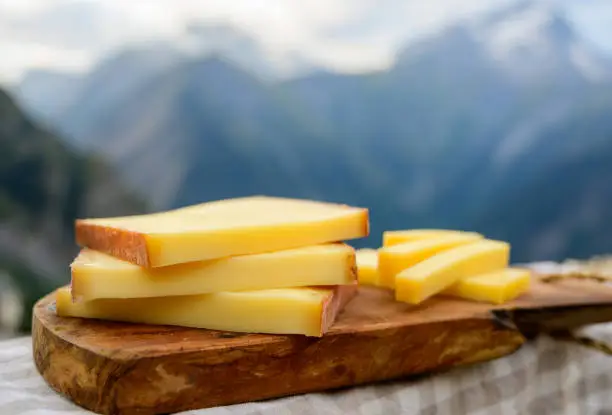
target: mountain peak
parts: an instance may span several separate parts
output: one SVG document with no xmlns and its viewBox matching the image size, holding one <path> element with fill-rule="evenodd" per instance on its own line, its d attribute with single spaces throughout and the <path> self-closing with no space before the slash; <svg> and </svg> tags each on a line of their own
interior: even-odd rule
<svg viewBox="0 0 612 415">
<path fill-rule="evenodd" d="M 503 67 L 531 66 L 530 61 L 534 61 L 536 66 L 540 65 L 540 59 L 544 60 L 549 59 L 560 50 L 567 50 L 576 38 L 574 31 L 563 12 L 555 6 L 541 0 L 521 0 L 483 15 L 478 15 L 471 19 L 454 24 L 438 34 L 407 47 L 398 54 L 398 63 L 410 62 L 434 51 L 435 54 L 451 56 L 456 55 L 462 56 L 487 55 Z"/>
<path fill-rule="evenodd" d="M 474 28 L 481 38 L 486 39 L 490 46 L 495 52 L 508 53 L 520 49 L 524 50 L 534 48 L 539 50 L 543 47 L 558 46 L 566 45 L 574 40 L 576 36 L 573 29 L 562 11 L 547 3 L 531 1 L 522 1 L 494 12 L 477 21 Z"/>
<path fill-rule="evenodd" d="M 519 82 L 536 83 L 555 77 L 564 77 L 566 86 L 572 85 L 576 82 L 591 81 L 598 81 L 609 76 L 611 68 L 604 61 L 576 32 L 563 10 L 551 3 L 543 0 L 522 0 L 472 20 L 468 26 L 483 48 L 500 69 Z"/>
<path fill-rule="evenodd" d="M 437 35 L 422 40 L 414 44 L 410 44 L 397 53 L 396 62 L 396 66 L 409 65 L 416 62 L 422 62 L 425 57 L 432 57 L 445 56 L 447 61 L 466 60 L 471 60 L 474 53 L 478 53 L 478 45 L 475 40 L 474 34 L 464 25 L 453 25 Z"/>
<path fill-rule="evenodd" d="M 477 21 L 483 24 L 495 25 L 510 19 L 523 18 L 530 15 L 551 16 L 555 15 L 559 16 L 563 15 L 562 10 L 557 6 L 549 2 L 542 0 L 521 0 L 512 2 L 504 7 L 501 7 L 493 10 L 483 16 L 477 18 Z"/>
<path fill-rule="evenodd" d="M 234 64 L 249 71 L 259 78 L 269 80 L 278 78 L 278 70 L 260 43 L 244 31 L 230 24 L 212 23 L 195 21 L 185 25 L 184 34 L 178 41 L 179 47 L 185 52 L 195 58 L 206 56 L 220 56 Z"/>
<path fill-rule="evenodd" d="M 230 25 L 217 23 L 196 22 L 192 22 L 185 25 L 183 38 L 179 39 L 181 45 L 197 54 L 204 54 L 215 53 L 226 54 L 237 50 L 246 51 L 255 51 L 260 54 L 260 47 L 256 41 L 241 30 Z"/>
</svg>

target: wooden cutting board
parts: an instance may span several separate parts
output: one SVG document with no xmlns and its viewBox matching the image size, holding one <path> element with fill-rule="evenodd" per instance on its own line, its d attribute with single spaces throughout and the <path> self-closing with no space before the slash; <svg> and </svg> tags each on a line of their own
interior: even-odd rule
<svg viewBox="0 0 612 415">
<path fill-rule="evenodd" d="M 309 338 L 302 336 L 245 334 L 162 326 L 139 325 L 57 317 L 54 311 L 54 298 L 52 294 L 39 301 L 35 307 L 33 321 L 33 347 L 36 366 L 50 386 L 82 407 L 104 414 L 161 414 L 325 390 L 414 375 L 497 358 L 515 352 L 525 341 L 525 333 L 559 329 L 612 320 L 612 287 L 586 281 L 563 281 L 552 284 L 534 283 L 531 293 L 512 303 L 500 307 L 448 298 L 434 298 L 419 306 L 412 306 L 394 301 L 391 291 L 370 287 L 360 287 L 358 295 L 347 307 L 328 334 L 321 338 Z"/>
</svg>

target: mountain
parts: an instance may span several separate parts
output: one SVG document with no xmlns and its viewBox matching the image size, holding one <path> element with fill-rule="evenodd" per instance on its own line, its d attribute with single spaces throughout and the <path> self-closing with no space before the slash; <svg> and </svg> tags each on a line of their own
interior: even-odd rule
<svg viewBox="0 0 612 415">
<path fill-rule="evenodd" d="M 290 82 L 283 87 L 305 106 L 305 111 L 319 117 L 318 122 L 329 127 L 333 136 L 351 138 L 343 141 L 347 147 L 356 146 L 363 157 L 375 160 L 387 176 L 384 182 L 397 182 L 397 176 L 402 177 L 399 201 L 406 216 L 416 218 L 418 223 L 428 222 L 430 216 L 449 225 L 460 226 L 471 205 L 463 201 L 459 189 L 470 186 L 479 169 L 489 168 L 487 161 L 510 131 L 517 131 L 508 138 L 515 144 L 522 139 L 538 139 L 538 133 L 527 133 L 528 128 L 535 129 L 537 123 L 551 124 L 565 117 L 572 109 L 571 103 L 591 90 L 591 79 L 571 73 L 563 77 L 564 70 L 553 67 L 541 74 L 541 82 L 537 83 L 531 78 L 517 78 L 511 71 L 516 66 L 526 66 L 517 61 L 507 68 L 491 52 L 490 37 L 480 37 L 484 30 L 493 31 L 493 19 L 486 18 L 479 22 L 456 26 L 399 52 L 395 65 L 387 71 L 361 76 L 322 74 Z M 566 33 L 559 38 L 557 30 L 548 30 L 546 25 L 532 34 L 547 38 L 545 45 L 559 45 L 558 55 L 565 56 L 564 42 L 579 44 L 579 39 Z M 495 20 L 498 26 L 512 22 L 522 23 L 528 12 L 542 13 L 540 7 L 524 7 L 504 10 L 504 20 L 499 12 Z M 561 19 L 555 12 L 550 11 L 555 20 Z"/>
<path fill-rule="evenodd" d="M 608 115 L 612 107 L 612 94 L 600 91 L 593 91 L 589 97 L 576 103 L 564 118 L 541 129 L 520 156 L 515 154 L 509 159 L 498 146 L 497 160 L 493 154 L 487 171 L 489 178 L 473 181 L 481 193 L 473 199 L 469 221 L 474 227 L 487 230 L 493 236 L 522 242 L 514 247 L 514 254 L 521 258 L 528 258 L 536 252 L 539 257 L 559 259 L 571 256 L 582 258 L 592 255 L 612 252 L 612 239 L 609 235 L 612 230 L 612 216 L 607 208 L 612 201 L 612 191 L 607 184 L 612 177 L 612 166 L 609 161 L 612 154 L 612 123 Z"/>
<path fill-rule="evenodd" d="M 144 76 L 111 105 L 99 105 L 89 118 L 75 110 L 65 116 L 79 125 L 78 138 L 114 163 L 133 189 L 145 193 L 157 209 L 221 198 L 257 193 L 314 198 L 370 207 L 373 236 L 355 245 L 377 245 L 384 229 L 419 227 L 469 228 L 513 242 L 513 261 L 553 259 L 612 251 L 609 206 L 612 201 L 612 190 L 603 184 L 612 177 L 612 163 L 606 163 L 606 155 L 612 154 L 612 126 L 605 115 L 612 111 L 612 65 L 578 36 L 561 13 L 533 2 L 522 2 L 475 20 L 464 22 L 398 52 L 395 64 L 387 70 L 357 76 L 320 71 L 306 77 L 270 84 L 219 55 L 186 58 L 150 76 Z M 112 77 L 97 86 L 103 90 L 116 88 Z"/>
<path fill-rule="evenodd" d="M 583 79 L 598 81 L 610 78 L 610 62 L 595 53 L 592 47 L 584 39 L 577 37 L 566 17 L 562 12 L 542 2 L 522 1 L 492 14 L 474 24 L 470 28 L 478 38 L 484 39 L 483 46 L 507 76 L 518 82 L 530 84 L 538 83 L 547 78 L 551 83 L 556 81 L 558 76 L 568 87 Z"/>
<path fill-rule="evenodd" d="M 179 204 L 194 203 L 202 199 L 201 189 L 206 189 L 206 200 L 234 196 L 255 190 L 287 195 L 302 192 L 308 194 L 316 189 L 316 184 L 325 171 L 312 165 L 312 159 L 324 160 L 327 154 L 337 153 L 321 150 L 336 145 L 316 134 L 303 118 L 287 102 L 284 97 L 250 75 L 217 56 L 188 61 L 150 81 L 115 108 L 107 108 L 89 127 L 88 140 L 95 145 L 95 149 L 118 164 L 121 171 L 135 187 L 146 191 L 154 207 L 161 208 Z M 150 169 L 155 165 L 164 167 L 159 169 Z"/>
<path fill-rule="evenodd" d="M 77 148 L 88 148 L 89 144 L 87 133 L 90 125 L 97 122 L 98 118 L 109 108 L 120 106 L 122 101 L 156 76 L 177 64 L 183 56 L 171 44 L 157 42 L 151 45 L 120 51 L 102 62 L 93 72 L 83 79 L 77 93 L 73 97 L 71 101 L 57 117 L 55 122 L 59 126 L 61 133 L 70 138 Z"/>
<path fill-rule="evenodd" d="M 34 69 L 27 72 L 16 86 L 13 92 L 17 98 L 21 107 L 30 114 L 41 121 L 53 124 L 58 116 L 64 112 L 71 103 L 78 91 L 81 83 L 81 77 L 79 74 L 67 73 L 55 70 L 39 69 Z"/>
<path fill-rule="evenodd" d="M 188 55 L 198 58 L 204 58 L 212 56 L 219 56 L 241 69 L 246 70 L 260 80 L 270 82 L 292 75 L 298 71 L 308 67 L 307 63 L 299 61 L 291 56 L 273 57 L 264 49 L 260 43 L 244 31 L 230 25 L 218 23 L 193 22 L 186 25 L 183 35 L 178 39 L 177 46 Z"/>
<path fill-rule="evenodd" d="M 127 214 L 143 211 L 144 205 L 122 187 L 118 179 L 105 163 L 90 157 L 70 151 L 60 139 L 51 133 L 40 128 L 24 115 L 9 95 L 0 89 L 0 270 L 11 275 L 25 298 L 26 316 L 24 322 L 29 325 L 28 314 L 34 301 L 53 287 L 69 281 L 68 266 L 77 250 L 73 236 L 74 219 L 80 217 Z"/>
<path fill-rule="evenodd" d="M 100 115 L 111 109 L 121 106 L 123 101 L 129 101 L 134 94 L 166 71 L 180 71 L 183 64 L 189 61 L 198 61 L 210 59 L 221 59 L 267 83 L 293 76 L 298 73 L 313 70 L 314 66 L 294 55 L 272 56 L 254 39 L 242 31 L 230 25 L 199 22 L 187 24 L 183 32 L 174 40 L 154 40 L 137 43 L 125 49 L 113 52 L 99 63 L 90 74 L 79 75 L 39 69 L 29 71 L 13 90 L 19 101 L 30 114 L 56 128 L 77 148 L 88 149 L 93 140 L 88 139 L 91 125 L 97 124 Z"/>
<path fill-rule="evenodd" d="M 596 82 L 610 79 L 611 62 L 609 58 L 598 54 L 593 46 L 582 37 L 577 36 L 564 13 L 544 3 L 529 1 L 522 1 L 491 15 L 473 28 L 481 38 L 487 38 L 486 46 L 491 54 L 507 72 L 511 76 L 518 78 L 523 82 L 528 81 L 541 82 L 543 75 L 550 77 L 554 74 L 563 78 L 566 84 L 571 85 L 570 78 L 583 79 Z"/>
<path fill-rule="evenodd" d="M 56 129 L 67 138 L 70 145 L 80 149 L 87 149 L 90 144 L 86 136 L 88 125 L 95 122 L 101 111 L 121 104 L 122 100 L 159 73 L 163 72 L 181 60 L 183 55 L 175 46 L 164 42 L 152 42 L 130 49 L 122 50 L 101 61 L 92 72 L 86 75 L 39 69 L 28 71 L 12 91 L 26 111 L 39 121 L 49 125 Z"/>
</svg>

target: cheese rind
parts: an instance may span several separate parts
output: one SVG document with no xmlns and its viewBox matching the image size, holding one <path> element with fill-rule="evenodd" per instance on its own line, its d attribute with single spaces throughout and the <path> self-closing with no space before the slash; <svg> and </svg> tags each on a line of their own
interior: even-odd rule
<svg viewBox="0 0 612 415">
<path fill-rule="evenodd" d="M 313 246 L 260 254 L 247 255 L 181 264 L 166 267 L 147 269 L 97 251 L 83 249 L 71 265 L 72 280 L 71 285 L 72 294 L 76 299 L 89 300 L 104 298 L 134 298 L 190 295 L 229 291 L 244 291 L 292 287 L 341 285 L 354 283 L 356 279 L 355 249 L 345 244 L 338 243 Z"/>
<path fill-rule="evenodd" d="M 319 337 L 326 333 L 346 304 L 354 297 L 357 288 L 356 284 L 325 288 L 300 288 L 218 293 L 189 296 L 133 299 L 103 299 L 84 302 L 73 302 L 69 287 L 62 287 L 56 293 L 56 314 L 63 317 L 77 317 L 112 321 L 158 325 L 169 325 L 236 332 L 282 334 L 298 334 Z"/>
<path fill-rule="evenodd" d="M 506 268 L 509 261 L 510 246 L 507 242 L 488 240 L 483 240 L 447 250 L 431 257 L 399 273 L 395 278 L 395 294 L 397 300 L 414 304 L 418 304 L 430 297 L 443 291 L 461 279 Z"/>
<path fill-rule="evenodd" d="M 359 284 L 364 285 L 373 285 L 375 286 L 379 284 L 378 261 L 378 250 L 364 248 L 356 250 L 356 258 L 358 277 Z"/>
<path fill-rule="evenodd" d="M 143 267 L 157 267 L 189 262 L 214 259 L 231 256 L 262 253 L 365 237 L 369 232 L 368 209 L 315 201 L 259 196 L 253 196 L 205 203 L 165 212 L 136 216 L 77 220 L 75 232 L 78 244 L 116 257 Z"/>
<path fill-rule="evenodd" d="M 436 254 L 457 246 L 468 244 L 483 239 L 483 236 L 477 233 L 464 232 L 466 233 L 455 233 L 443 234 L 437 237 L 426 238 L 384 247 L 378 250 L 378 270 L 380 277 L 380 285 L 390 288 L 394 288 L 395 284 L 395 276 L 404 270 Z"/>
<path fill-rule="evenodd" d="M 531 271 L 527 269 L 515 268 L 508 268 L 503 270 L 478 275 L 462 279 L 443 292 L 443 294 L 475 301 L 487 302 L 495 304 L 502 304 L 514 299 L 528 291 L 531 280 Z"/>
<path fill-rule="evenodd" d="M 467 233 L 473 234 L 473 232 L 468 232 L 457 230 L 433 229 L 411 229 L 407 230 L 392 230 L 383 232 L 383 247 L 386 247 L 408 242 L 433 238 L 437 238 L 452 235 L 461 235 Z"/>
</svg>

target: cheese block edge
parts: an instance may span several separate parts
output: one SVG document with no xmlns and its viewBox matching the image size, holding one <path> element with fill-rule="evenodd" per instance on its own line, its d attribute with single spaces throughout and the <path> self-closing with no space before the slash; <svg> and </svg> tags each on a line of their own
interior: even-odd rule
<svg viewBox="0 0 612 415">
<path fill-rule="evenodd" d="M 324 301 L 321 316 L 321 330 L 319 336 L 320 337 L 327 333 L 331 327 L 336 321 L 338 317 L 344 310 L 347 305 L 356 295 L 358 291 L 358 285 L 356 280 L 355 283 L 351 284 L 336 286 L 329 296 Z"/>
</svg>

